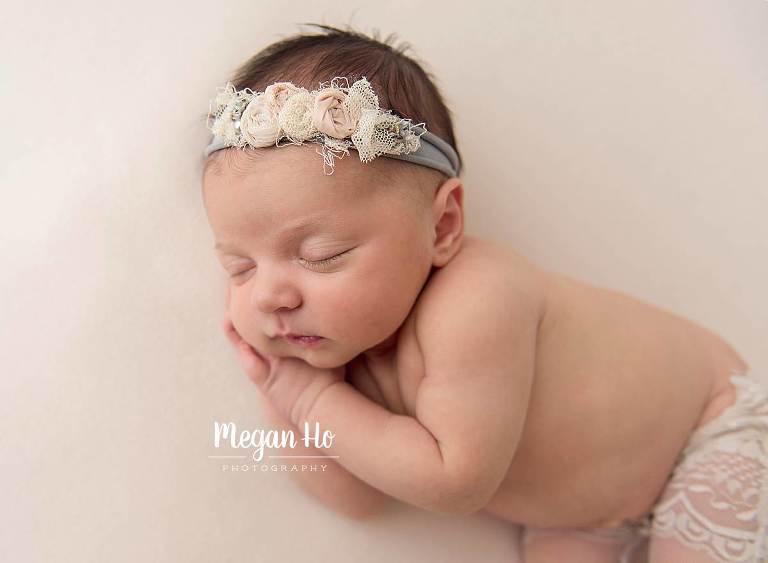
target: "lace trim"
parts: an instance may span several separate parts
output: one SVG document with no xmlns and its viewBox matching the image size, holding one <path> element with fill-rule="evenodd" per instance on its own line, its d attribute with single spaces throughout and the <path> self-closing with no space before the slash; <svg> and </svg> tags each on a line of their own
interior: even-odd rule
<svg viewBox="0 0 768 563">
<path fill-rule="evenodd" d="M 720 560 L 732 562 L 768 562 L 768 389 L 753 378 L 735 375 L 731 378 L 738 391 L 736 402 L 723 411 L 720 415 L 695 431 L 688 443 L 659 504 L 654 509 L 650 534 L 661 537 L 674 537 L 691 548 L 704 550 Z"/>
</svg>

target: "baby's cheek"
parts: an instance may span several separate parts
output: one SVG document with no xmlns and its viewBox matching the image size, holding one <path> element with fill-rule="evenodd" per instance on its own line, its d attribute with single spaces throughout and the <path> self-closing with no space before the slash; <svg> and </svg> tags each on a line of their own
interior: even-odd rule
<svg viewBox="0 0 768 563">
<path fill-rule="evenodd" d="M 260 351 L 269 352 L 269 348 L 273 347 L 268 336 L 264 333 L 264 329 L 257 324 L 251 316 L 243 314 L 236 307 L 230 306 L 229 314 L 233 325 L 242 339 L 255 348 Z"/>
</svg>

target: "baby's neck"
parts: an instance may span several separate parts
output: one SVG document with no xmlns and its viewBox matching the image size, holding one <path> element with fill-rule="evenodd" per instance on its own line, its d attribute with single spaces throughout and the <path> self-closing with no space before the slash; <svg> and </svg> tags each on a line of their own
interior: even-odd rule
<svg viewBox="0 0 768 563">
<path fill-rule="evenodd" d="M 364 351 L 362 354 L 367 361 L 380 362 L 390 359 L 396 350 L 397 349 L 398 339 L 400 332 L 400 327 L 394 333 L 378 344 Z"/>
</svg>

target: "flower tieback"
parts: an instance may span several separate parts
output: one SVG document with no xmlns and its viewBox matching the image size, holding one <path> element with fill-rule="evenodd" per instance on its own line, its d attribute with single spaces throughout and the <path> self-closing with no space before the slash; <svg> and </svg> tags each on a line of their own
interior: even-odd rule
<svg viewBox="0 0 768 563">
<path fill-rule="evenodd" d="M 287 144 L 302 144 L 307 141 L 321 144 L 325 174 L 333 174 L 333 156 L 341 158 L 349 153 L 349 148 L 357 149 L 361 163 L 366 163 L 381 155 L 399 158 L 441 170 L 450 175 L 458 175 L 459 163 L 457 155 L 449 144 L 427 131 L 424 123 L 417 124 L 379 108 L 378 97 L 365 77 L 355 81 L 350 87 L 347 77 L 335 77 L 330 82 L 321 83 L 319 90 L 308 91 L 289 82 L 277 82 L 270 85 L 262 92 L 254 92 L 248 88 L 237 91 L 231 82 L 217 89 L 217 97 L 210 102 L 207 125 L 215 137 L 204 152 L 206 157 L 216 150 L 229 147 L 254 147 L 283 146 Z M 429 147 L 422 147 L 421 137 L 426 135 Z M 288 142 L 281 145 L 283 138 Z"/>
</svg>

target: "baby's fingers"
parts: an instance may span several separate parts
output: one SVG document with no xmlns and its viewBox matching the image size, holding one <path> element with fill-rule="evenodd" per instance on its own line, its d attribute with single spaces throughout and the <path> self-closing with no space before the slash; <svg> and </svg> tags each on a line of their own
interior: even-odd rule
<svg viewBox="0 0 768 563">
<path fill-rule="evenodd" d="M 221 322 L 221 327 L 226 336 L 229 341 L 233 346 L 237 347 L 243 340 L 235 328 L 228 313 L 224 317 Z"/>
<path fill-rule="evenodd" d="M 221 326 L 227 338 L 236 350 L 240 364 L 248 377 L 260 387 L 268 377 L 270 370 L 270 363 L 268 358 L 261 355 L 240 336 L 227 312 L 221 322 Z"/>
<path fill-rule="evenodd" d="M 270 371 L 269 363 L 263 358 L 245 341 L 243 339 L 237 346 L 240 364 L 246 374 L 257 386 L 261 387 L 268 378 Z"/>
</svg>

